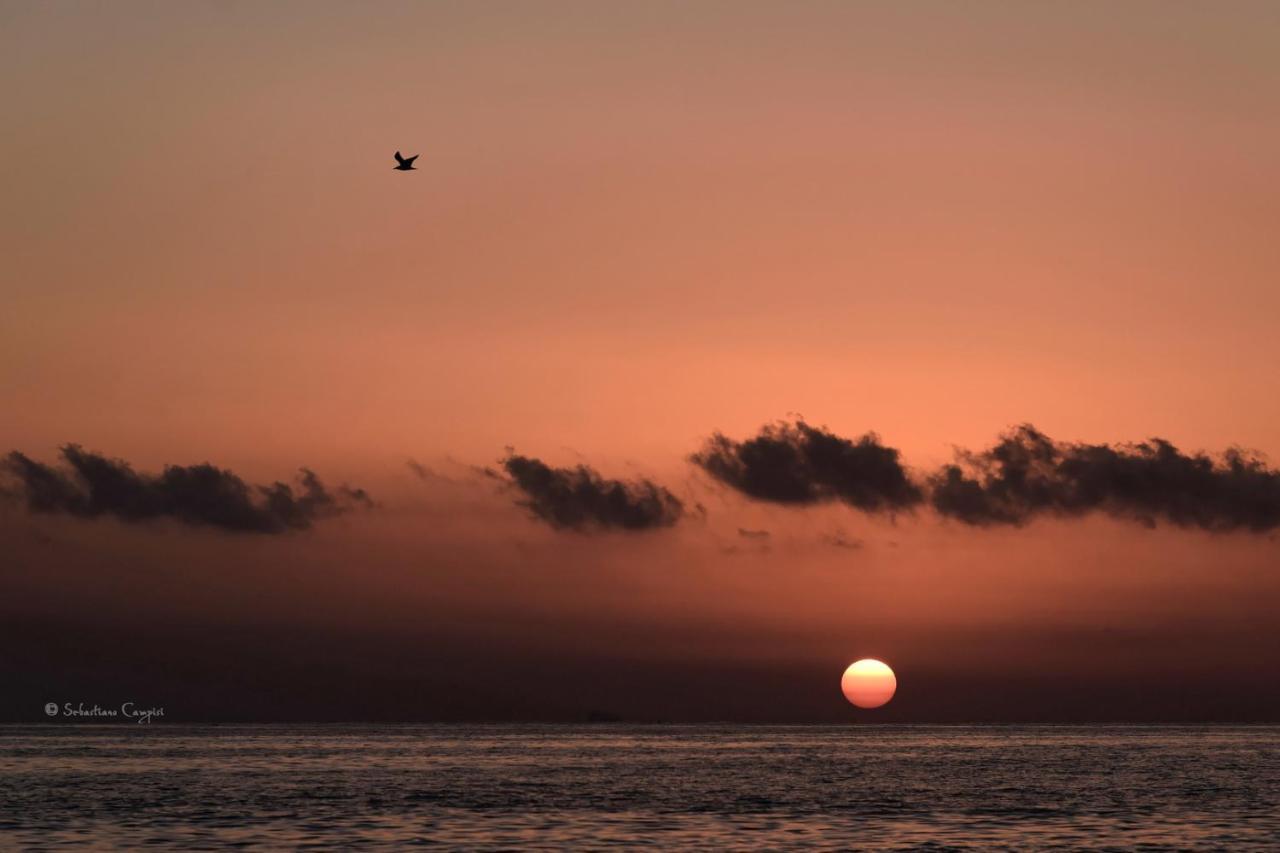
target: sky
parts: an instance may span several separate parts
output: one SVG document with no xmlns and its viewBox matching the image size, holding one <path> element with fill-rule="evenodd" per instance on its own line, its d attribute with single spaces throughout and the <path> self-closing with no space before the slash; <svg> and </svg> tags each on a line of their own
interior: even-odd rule
<svg viewBox="0 0 1280 853">
<path fill-rule="evenodd" d="M 1280 590 L 1280 395 L 1276 394 L 1280 199 L 1280 10 L 1272 3 L 286 3 L 0 2 L 0 454 L 7 454 L 0 503 L 1 678 L 0 719 L 36 719 L 46 701 L 168 703 L 172 719 L 579 719 L 594 710 L 634 719 L 816 722 L 1280 720 L 1280 633 L 1269 611 Z M 862 656 L 884 658 L 898 671 L 899 695 L 875 712 L 852 709 L 838 690 L 843 667 Z M 1034 490 L 998 464 L 1000 448 L 1043 449 Z M 394 172 L 394 151 L 420 155 L 415 172 Z"/>
</svg>

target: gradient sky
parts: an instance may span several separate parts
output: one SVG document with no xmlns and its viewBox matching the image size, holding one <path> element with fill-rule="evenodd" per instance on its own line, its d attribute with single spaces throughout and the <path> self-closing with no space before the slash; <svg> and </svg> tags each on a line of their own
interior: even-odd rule
<svg viewBox="0 0 1280 853">
<path fill-rule="evenodd" d="M 1187 450 L 1280 452 L 1280 287 L 1280 8 L 1273 3 L 58 3 L 0 2 L 0 445 L 50 462 L 65 441 L 127 459 L 141 471 L 209 460 L 257 483 L 289 478 L 300 465 L 370 489 L 380 506 L 277 538 L 40 516 L 7 506 L 0 527 L 16 558 L 0 569 L 5 715 L 29 718 L 55 693 L 69 700 L 170 702 L 173 718 L 570 718 L 596 708 L 648 719 L 1280 719 L 1280 632 L 1269 612 L 1280 588 L 1275 534 L 1212 534 L 1090 518 L 999 530 L 967 528 L 922 514 L 877 521 L 835 506 L 800 511 L 754 504 L 696 477 L 685 457 L 716 429 L 739 438 L 793 412 L 848 436 L 874 429 L 920 471 L 1028 421 L 1060 440 L 1121 443 L 1160 435 Z M 666 531 L 585 535 L 545 529 L 470 466 L 492 465 L 508 446 L 558 465 L 589 463 L 607 476 L 654 477 L 707 514 Z M 873 655 L 897 668 L 900 694 L 884 710 L 855 713 L 838 693 L 844 665 Z M 394 150 L 422 154 L 412 174 L 392 171 Z M 446 475 L 424 482 L 404 465 L 411 457 Z"/>
</svg>

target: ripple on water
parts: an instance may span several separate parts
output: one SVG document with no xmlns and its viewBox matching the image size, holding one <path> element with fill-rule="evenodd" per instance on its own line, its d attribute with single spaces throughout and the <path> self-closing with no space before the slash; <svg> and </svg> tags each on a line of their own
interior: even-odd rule
<svg viewBox="0 0 1280 853">
<path fill-rule="evenodd" d="M 0 727 L 0 846 L 175 846 L 210 849 L 232 845 L 272 848 L 349 843 L 392 848 L 425 843 L 479 848 L 615 844 L 672 847 L 1028 847 L 1264 847 L 1280 839 L 1280 729 L 1268 727 L 1132 728 L 541 726 L 386 726 L 134 727 Z"/>
</svg>

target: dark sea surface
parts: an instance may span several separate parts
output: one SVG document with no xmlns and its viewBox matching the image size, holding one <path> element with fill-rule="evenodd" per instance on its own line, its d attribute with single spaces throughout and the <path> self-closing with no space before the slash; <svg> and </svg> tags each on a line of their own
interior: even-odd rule
<svg viewBox="0 0 1280 853">
<path fill-rule="evenodd" d="M 732 848 L 946 848 L 1280 849 L 1280 727 L 952 727 L 891 726 L 801 727 L 711 726 L 290 726 L 62 725 L 0 727 L 0 849 L 73 845 L 96 849 L 145 846 L 213 849 L 233 845 L 267 848 L 437 845 L 467 848 L 651 846 L 663 849 Z"/>
</svg>

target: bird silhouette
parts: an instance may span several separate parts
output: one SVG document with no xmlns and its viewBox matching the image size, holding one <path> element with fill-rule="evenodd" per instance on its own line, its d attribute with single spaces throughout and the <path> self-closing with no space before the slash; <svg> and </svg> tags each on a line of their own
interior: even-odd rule
<svg viewBox="0 0 1280 853">
<path fill-rule="evenodd" d="M 416 155 L 407 158 L 403 157 L 398 150 L 394 155 L 398 165 L 393 169 L 404 171 L 416 170 L 412 163 L 420 156 Z"/>
</svg>

